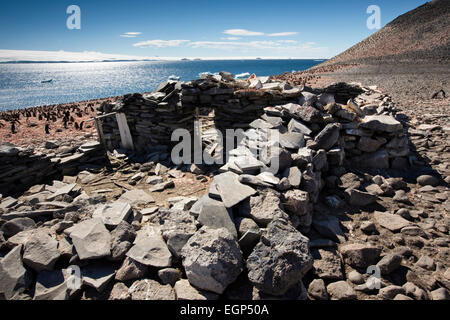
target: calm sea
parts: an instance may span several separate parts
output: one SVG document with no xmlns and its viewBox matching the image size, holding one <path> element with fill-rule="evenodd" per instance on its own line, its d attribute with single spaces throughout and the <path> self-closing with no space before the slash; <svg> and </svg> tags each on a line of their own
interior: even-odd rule
<svg viewBox="0 0 450 320">
<path fill-rule="evenodd" d="M 121 95 L 129 93 L 153 91 L 162 81 L 167 80 L 171 76 L 178 76 L 183 82 L 198 78 L 200 73 L 206 72 L 215 73 L 222 71 L 227 71 L 235 74 L 254 73 L 258 76 L 264 76 L 280 74 L 286 72 L 306 70 L 324 60 L 234 60 L 212 61 L 200 60 L 202 61 L 163 61 L 129 62 L 68 63 L 40 63 L 0 64 L 0 110 L 8 110 L 36 106 L 73 102 Z M 54 80 L 49 83 L 40 83 L 50 79 Z"/>
</svg>

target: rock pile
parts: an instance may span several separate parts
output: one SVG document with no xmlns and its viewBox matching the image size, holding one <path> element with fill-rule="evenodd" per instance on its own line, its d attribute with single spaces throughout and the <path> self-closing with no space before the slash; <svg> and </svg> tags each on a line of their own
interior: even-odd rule
<svg viewBox="0 0 450 320">
<path fill-rule="evenodd" d="M 344 300 L 361 298 L 380 299 L 447 299 L 450 276 L 441 261 L 445 254 L 430 256 L 419 250 L 431 238 L 448 247 L 448 230 L 427 225 L 423 214 L 406 209 L 412 199 L 404 179 L 365 174 L 355 167 L 376 169 L 379 173 L 409 165 L 408 140 L 403 131 L 403 125 L 395 117 L 395 107 L 390 99 L 373 88 L 340 84 L 318 92 L 263 78 L 235 82 L 228 72 L 184 84 L 172 82 L 161 85 L 158 91 L 149 95 L 129 95 L 115 105 L 103 104 L 102 112 L 125 112 L 135 143 L 145 155 L 114 150 L 110 156 L 121 161 L 120 169 L 110 178 L 120 190 L 118 194 L 106 189 L 94 190 L 98 183 L 97 175 L 87 172 L 47 185 L 35 185 L 18 198 L 7 197 L 0 200 L 0 253 L 0 297 L 8 299 L 87 299 L 93 297 L 105 299 L 165 300 L 248 299 L 323 299 Z M 228 154 L 227 162 L 219 168 L 196 165 L 174 166 L 168 158 L 170 134 L 177 123 L 189 128 L 195 116 L 194 106 L 212 113 L 217 131 L 222 126 L 245 128 L 244 140 Z M 199 198 L 186 195 L 174 197 L 171 190 L 179 191 L 177 179 L 185 175 L 182 171 L 194 173 L 195 180 L 208 182 L 206 194 Z M 103 120 L 103 131 L 110 146 L 119 147 L 112 120 Z M 381 274 L 380 289 L 368 287 L 367 267 L 378 267 Z M 440 181 L 426 176 L 416 179 L 419 185 L 440 188 Z M 382 209 L 386 203 L 404 206 L 394 214 Z M 229 114 L 234 102 L 236 118 L 227 120 L 220 113 Z M 250 97 L 258 97 L 252 107 L 244 111 L 242 103 L 250 102 Z M 160 203 L 161 192 L 170 195 L 165 206 Z M 180 104 L 178 110 L 164 113 L 173 103 Z M 362 218 L 351 219 L 346 215 L 354 213 Z M 78 267 L 81 272 L 74 279 L 73 274 Z M 278 166 L 272 166 L 274 158 L 279 160 Z M 336 101 L 337 90 L 342 93 Z M 270 140 L 279 135 L 279 141 Z"/>
</svg>

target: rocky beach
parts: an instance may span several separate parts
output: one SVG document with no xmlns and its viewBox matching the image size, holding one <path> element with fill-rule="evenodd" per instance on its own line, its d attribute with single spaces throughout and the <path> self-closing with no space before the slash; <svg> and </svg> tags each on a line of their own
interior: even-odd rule
<svg viewBox="0 0 450 320">
<path fill-rule="evenodd" d="M 450 120 L 449 9 L 448 1 L 433 1 L 399 18 L 350 50 L 307 71 L 239 80 L 226 71 L 187 82 L 169 81 L 161 83 L 154 92 L 132 94 L 113 98 L 0 113 L 0 300 L 410 300 L 450 300 L 450 159 L 449 146 Z M 200 131 L 202 152 L 219 161 L 227 150 L 223 163 L 174 164 L 171 152 L 176 143 L 170 140 L 174 131 L 181 128 L 190 133 Z M 410 34 L 412 17 L 419 31 L 437 24 L 432 37 L 409 38 L 395 46 L 380 46 L 395 29 Z M 242 140 L 229 151 L 220 140 L 228 129 L 242 129 Z M 124 148 L 124 138 L 131 139 L 132 148 Z"/>
</svg>

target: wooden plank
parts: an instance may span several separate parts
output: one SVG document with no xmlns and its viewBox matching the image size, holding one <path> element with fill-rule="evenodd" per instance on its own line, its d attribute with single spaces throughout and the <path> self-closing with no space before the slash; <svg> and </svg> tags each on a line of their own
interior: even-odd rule
<svg viewBox="0 0 450 320">
<path fill-rule="evenodd" d="M 116 113 L 116 118 L 118 125 L 120 133 L 121 139 L 122 148 L 129 150 L 134 150 L 134 146 L 132 138 L 130 131 L 125 114 L 123 113 Z"/>
</svg>

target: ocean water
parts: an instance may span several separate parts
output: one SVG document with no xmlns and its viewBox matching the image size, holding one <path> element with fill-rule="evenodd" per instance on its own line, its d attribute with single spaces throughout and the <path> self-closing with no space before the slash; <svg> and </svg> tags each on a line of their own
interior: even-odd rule
<svg viewBox="0 0 450 320">
<path fill-rule="evenodd" d="M 254 73 L 258 76 L 266 76 L 280 74 L 287 72 L 305 70 L 324 61 L 322 60 L 225 60 L 221 61 L 201 60 L 199 61 L 156 61 L 134 62 L 100 62 L 78 63 L 34 63 L 0 64 L 0 110 L 9 110 L 29 107 L 72 102 L 123 95 L 129 93 L 153 91 L 162 81 L 166 80 L 173 75 L 179 77 L 183 82 L 198 78 L 200 73 L 206 72 L 215 73 L 222 71 L 227 71 L 235 74 Z M 43 81 L 53 79 L 52 83 L 40 83 Z"/>
</svg>

